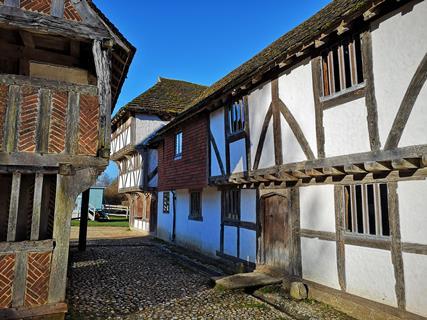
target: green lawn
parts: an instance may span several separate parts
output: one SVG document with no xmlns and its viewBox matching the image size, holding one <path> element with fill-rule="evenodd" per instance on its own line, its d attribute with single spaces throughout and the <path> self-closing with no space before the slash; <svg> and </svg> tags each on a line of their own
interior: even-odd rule
<svg viewBox="0 0 427 320">
<path fill-rule="evenodd" d="M 128 219 L 122 217 L 110 216 L 110 220 L 101 222 L 97 221 L 88 221 L 88 226 L 91 227 L 129 227 L 129 223 Z M 78 226 L 80 225 L 80 221 L 78 220 L 72 220 L 71 226 Z"/>
</svg>

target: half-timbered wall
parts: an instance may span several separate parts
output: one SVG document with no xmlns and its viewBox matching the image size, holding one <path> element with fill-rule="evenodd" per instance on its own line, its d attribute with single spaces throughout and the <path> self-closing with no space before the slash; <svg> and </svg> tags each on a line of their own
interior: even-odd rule
<svg viewBox="0 0 427 320">
<path fill-rule="evenodd" d="M 129 146 L 133 144 L 132 124 L 133 121 L 131 116 L 127 121 L 122 124 L 112 133 L 111 148 L 111 153 L 113 156 L 116 152 L 117 153 L 123 149 L 127 146 Z"/>
</svg>

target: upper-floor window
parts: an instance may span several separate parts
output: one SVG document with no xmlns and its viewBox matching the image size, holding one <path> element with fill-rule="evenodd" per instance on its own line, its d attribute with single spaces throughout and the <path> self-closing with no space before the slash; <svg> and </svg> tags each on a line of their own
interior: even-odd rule
<svg viewBox="0 0 427 320">
<path fill-rule="evenodd" d="M 182 147 L 183 135 L 182 131 L 180 131 L 175 134 L 175 154 L 174 152 L 175 159 L 180 159 L 182 156 Z"/>
<path fill-rule="evenodd" d="M 224 219 L 229 220 L 237 220 L 237 222 L 240 218 L 240 190 L 236 189 L 229 189 L 231 190 L 227 190 L 223 191 L 223 199 Z"/>
<path fill-rule="evenodd" d="M 168 192 L 163 192 L 163 213 L 170 213 L 170 193 Z"/>
<path fill-rule="evenodd" d="M 201 192 L 199 191 L 193 191 L 191 192 L 190 193 L 190 211 L 189 218 L 195 220 L 200 220 L 202 219 L 202 215 L 201 196 Z"/>
<path fill-rule="evenodd" d="M 323 96 L 330 96 L 356 86 L 364 82 L 361 48 L 360 34 L 357 34 L 343 41 L 322 54 L 322 64 Z"/>
<path fill-rule="evenodd" d="M 244 100 L 242 99 L 240 100 L 235 102 L 228 108 L 229 130 L 230 134 L 233 134 L 238 133 L 244 130 L 245 125 Z"/>
<path fill-rule="evenodd" d="M 387 184 L 365 184 L 363 185 L 352 185 L 344 187 L 345 209 L 345 227 L 347 232 L 377 236 L 390 236 L 388 201 L 388 189 Z"/>
</svg>

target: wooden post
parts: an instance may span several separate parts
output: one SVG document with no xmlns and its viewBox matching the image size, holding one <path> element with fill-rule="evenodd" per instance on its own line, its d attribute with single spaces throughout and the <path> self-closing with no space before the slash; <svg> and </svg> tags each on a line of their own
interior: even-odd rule
<svg viewBox="0 0 427 320">
<path fill-rule="evenodd" d="M 86 251 L 87 235 L 88 219 L 89 203 L 90 189 L 87 190 L 82 193 L 81 210 L 80 220 L 79 239 L 79 243 L 78 247 L 79 251 Z"/>
</svg>

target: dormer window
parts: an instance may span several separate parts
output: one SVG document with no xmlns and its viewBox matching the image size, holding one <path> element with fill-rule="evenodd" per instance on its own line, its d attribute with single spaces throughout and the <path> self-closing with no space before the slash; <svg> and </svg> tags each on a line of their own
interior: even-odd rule
<svg viewBox="0 0 427 320">
<path fill-rule="evenodd" d="M 245 126 L 244 100 L 242 98 L 241 100 L 234 102 L 228 109 L 229 129 L 229 133 L 231 134 L 235 134 L 243 131 Z"/>
<path fill-rule="evenodd" d="M 175 134 L 175 154 L 174 158 L 177 160 L 182 158 L 182 141 L 183 135 L 182 131 L 180 131 Z"/>
<path fill-rule="evenodd" d="M 360 34 L 358 34 L 343 41 L 322 54 L 322 64 L 323 96 L 326 97 L 335 95 L 356 87 L 364 82 L 361 48 Z"/>
</svg>

